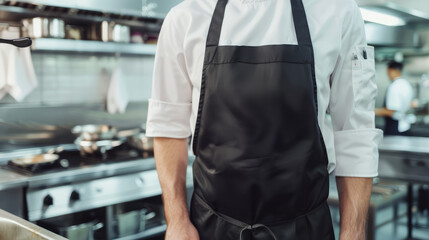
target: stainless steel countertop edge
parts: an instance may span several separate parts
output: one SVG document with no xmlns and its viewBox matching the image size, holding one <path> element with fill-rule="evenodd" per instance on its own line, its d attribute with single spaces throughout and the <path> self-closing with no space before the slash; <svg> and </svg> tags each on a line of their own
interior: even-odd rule
<svg viewBox="0 0 429 240">
<path fill-rule="evenodd" d="M 0 169 L 0 191 L 8 189 L 21 187 L 38 188 L 49 186 L 53 186 L 84 181 L 125 174 L 146 171 L 155 169 L 155 161 L 153 157 L 148 158 L 143 158 L 135 160 L 112 163 L 105 163 L 97 165 L 81 167 L 68 170 L 45 174 L 30 176 L 22 175 L 6 169 Z M 189 164 L 193 164 L 194 157 L 189 155 Z"/>
</svg>

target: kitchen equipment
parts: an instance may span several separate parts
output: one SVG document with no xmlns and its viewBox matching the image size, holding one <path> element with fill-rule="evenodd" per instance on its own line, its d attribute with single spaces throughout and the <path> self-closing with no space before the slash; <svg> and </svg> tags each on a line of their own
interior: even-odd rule
<svg viewBox="0 0 429 240">
<path fill-rule="evenodd" d="M 25 169 L 11 168 L 7 165 L 0 165 L 0 177 L 0 188 L 8 187 L 17 182 L 14 176 L 24 177 L 23 187 L 16 190 L 23 195 L 5 195 L 7 199 L 12 199 L 11 204 L 22 210 L 22 214 L 26 216 L 30 221 L 39 223 L 49 220 L 59 223 L 64 223 L 69 216 L 77 221 L 62 226 L 66 227 L 94 221 L 104 222 L 104 228 L 95 232 L 94 239 L 115 239 L 117 225 L 115 225 L 116 214 L 115 205 L 125 205 L 123 213 L 135 210 L 147 209 L 145 223 L 140 216 L 139 229 L 146 229 L 133 236 L 127 237 L 127 239 L 153 239 L 150 237 L 161 235 L 165 230 L 165 221 L 160 220 L 163 216 L 162 212 L 161 190 L 153 157 L 143 158 L 135 153 L 138 152 L 126 143 L 107 152 L 107 159 L 102 159 L 91 156 L 82 156 L 74 144 L 47 146 L 36 150 L 40 152 L 45 152 L 59 147 L 63 148 L 62 152 L 57 153 L 60 157 L 58 161 L 46 168 L 38 168 L 35 172 Z M 0 155 L 0 159 L 11 159 L 15 156 L 21 156 L 31 151 L 35 151 L 34 147 Z M 186 179 L 188 191 L 191 192 L 192 180 L 192 168 L 188 165 Z M 68 159 L 69 167 L 63 167 L 58 163 L 63 159 Z M 3 181 L 10 176 L 10 183 Z M 158 208 L 152 207 L 149 203 L 159 206 Z M 0 236 L 4 233 L 0 225 Z M 155 216 L 151 216 L 153 211 L 157 212 Z M 139 203 L 134 205 L 129 204 L 135 202 Z M 23 204 L 18 204 L 20 199 Z M 55 228 L 45 228 L 51 230 Z"/>
<path fill-rule="evenodd" d="M 408 182 L 407 199 L 407 217 L 408 239 L 412 239 L 413 225 L 413 210 L 414 196 L 413 183 L 429 183 L 429 177 L 428 173 L 429 167 L 429 139 L 421 137 L 393 136 L 385 136 L 379 147 L 379 176 L 388 179 L 403 180 Z"/>
<path fill-rule="evenodd" d="M 37 17 L 35 18 L 22 20 L 23 25 L 24 27 L 23 31 L 27 33 L 30 37 L 35 38 L 49 37 L 49 19 L 45 18 Z"/>
<path fill-rule="evenodd" d="M 41 155 L 37 155 L 24 158 L 13 159 L 12 162 L 13 163 L 17 165 L 24 166 L 26 166 L 38 164 L 51 164 L 60 157 L 56 154 L 39 154 Z"/>
<path fill-rule="evenodd" d="M 112 149 L 122 144 L 124 142 L 121 140 L 101 140 L 93 141 L 85 140 L 79 137 L 75 140 L 75 144 L 79 147 L 80 151 L 83 156 L 99 156 L 103 159 L 107 159 L 107 151 Z"/>
<path fill-rule="evenodd" d="M 65 25 L 63 19 L 53 18 L 47 18 L 37 17 L 35 18 L 27 19 L 23 19 L 22 22 L 24 26 L 24 32 L 27 32 L 30 37 L 35 38 L 65 38 Z"/>
<path fill-rule="evenodd" d="M 52 169 L 59 168 L 69 168 L 70 164 L 69 160 L 61 158 L 57 154 L 50 153 L 37 155 L 31 157 L 16 159 L 14 159 L 8 162 L 8 167 L 19 172 L 23 174 L 31 175 L 32 173 L 41 172 Z"/>
<path fill-rule="evenodd" d="M 10 44 L 17 47 L 22 48 L 28 47 L 32 45 L 32 41 L 31 38 L 27 37 L 19 39 L 13 39 L 7 40 L 9 39 L 0 39 L 0 43 Z"/>
<path fill-rule="evenodd" d="M 9 39 L 13 39 L 20 38 L 21 36 L 21 28 L 13 23 L 0 23 L 0 38 Z"/>
<path fill-rule="evenodd" d="M 111 33 L 111 37 L 109 34 L 109 40 L 113 41 L 114 42 L 120 42 L 129 43 L 130 41 L 130 27 L 128 26 L 118 24 L 114 24 L 113 29 Z"/>
<path fill-rule="evenodd" d="M 140 211 L 134 211 L 129 212 L 125 213 L 119 214 L 117 216 L 117 233 L 119 237 L 122 237 L 134 234 L 138 232 L 140 232 L 139 231 Z"/>
<path fill-rule="evenodd" d="M 128 26 L 117 24 L 114 22 L 103 21 L 103 22 L 95 24 L 93 24 L 90 28 L 88 32 L 87 38 L 93 40 L 98 41 L 109 42 L 113 41 L 114 42 L 120 42 L 129 43 L 130 41 L 130 27 Z"/>
<path fill-rule="evenodd" d="M 66 25 L 66 37 L 67 39 L 82 40 L 84 34 L 83 33 L 84 31 L 82 27 L 71 25 Z"/>
<path fill-rule="evenodd" d="M 137 233 L 146 230 L 146 223 L 157 216 L 156 212 L 145 208 L 139 210 L 135 210 L 124 213 L 120 213 L 116 214 L 115 220 L 114 224 L 116 233 L 118 237 L 123 237 Z"/>
<path fill-rule="evenodd" d="M 64 236 L 65 237 L 70 240 L 93 240 L 94 238 L 94 232 L 102 228 L 105 225 L 101 222 L 97 223 L 93 221 L 94 222 L 83 223 L 66 227 L 60 227 L 59 230 L 60 235 Z"/>
<path fill-rule="evenodd" d="M 51 18 L 53 19 L 49 19 L 49 37 L 56 38 L 65 38 L 65 24 L 63 20 L 61 19 L 55 18 Z"/>
<path fill-rule="evenodd" d="M 117 132 L 116 128 L 109 125 L 98 125 L 90 124 L 88 125 L 82 125 L 76 126 L 72 129 L 72 133 L 78 136 L 83 140 L 87 141 L 108 140 L 112 139 L 116 136 Z"/>
<path fill-rule="evenodd" d="M 144 42 L 143 34 L 140 32 L 133 32 L 131 35 L 131 39 L 129 40 L 133 43 L 136 43 L 143 44 Z"/>
<path fill-rule="evenodd" d="M 51 230 L 65 237 L 70 240 L 94 240 L 94 233 L 98 230 L 104 227 L 103 222 L 97 220 L 98 217 L 93 215 L 96 212 L 91 211 L 84 213 L 79 213 L 75 215 L 67 215 L 61 218 L 62 219 L 56 218 L 48 219 L 38 222 L 38 225 Z"/>
<path fill-rule="evenodd" d="M 20 157 L 14 158 L 8 162 L 8 165 L 18 170 L 21 170 L 29 172 L 34 172 L 41 171 L 45 169 L 49 169 L 57 166 L 63 168 L 67 168 L 69 165 L 69 161 L 61 157 L 60 155 L 64 150 L 64 148 L 60 146 L 56 147 L 50 148 L 44 150 L 39 154 L 34 154 L 24 157 Z"/>
<path fill-rule="evenodd" d="M 40 227 L 25 220 L 9 213 L 0 209 L 0 239 L 27 239 L 50 240 L 67 240 L 60 236 Z"/>
<path fill-rule="evenodd" d="M 133 147 L 139 150 L 144 151 L 152 152 L 153 150 L 153 143 L 154 145 L 153 138 L 151 137 L 147 137 L 145 133 L 139 133 L 137 134 L 136 134 L 127 138 L 127 142 Z"/>
<path fill-rule="evenodd" d="M 118 131 L 116 136 L 121 139 L 133 136 L 134 135 L 138 134 L 142 131 L 141 130 L 140 128 L 132 128 L 134 129 L 130 129 L 122 130 Z"/>
<path fill-rule="evenodd" d="M 140 211 L 140 215 L 139 230 L 142 231 L 146 230 L 148 228 L 147 226 L 149 222 L 153 219 L 158 216 L 156 212 L 155 211 L 151 211 L 147 209 L 141 209 Z"/>
</svg>

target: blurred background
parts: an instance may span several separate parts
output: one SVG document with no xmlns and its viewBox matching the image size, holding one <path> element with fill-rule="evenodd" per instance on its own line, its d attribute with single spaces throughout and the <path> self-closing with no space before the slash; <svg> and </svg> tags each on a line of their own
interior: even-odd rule
<svg viewBox="0 0 429 240">
<path fill-rule="evenodd" d="M 0 239 L 25 239 L 32 234 L 43 235 L 44 239 L 59 239 L 56 233 L 69 239 L 162 239 L 166 227 L 162 209 L 161 191 L 154 166 L 153 141 L 144 134 L 157 40 L 163 20 L 169 10 L 182 0 L 12 0 L 0 0 L 0 39 L 33 38 L 31 48 L 19 48 L 4 44 L 0 44 L 0 210 Z M 413 95 L 407 115 L 413 121 L 408 136 L 386 138 L 380 147 L 380 178 L 375 179 L 368 224 L 368 239 L 429 239 L 429 179 L 429 0 L 356 0 L 364 18 L 368 44 L 375 47 L 376 80 L 379 90 L 376 107 L 384 107 L 387 89 L 392 82 L 387 76 L 387 64 L 392 60 L 403 64 L 402 77 L 411 84 Z M 339 229 L 338 197 L 333 178 L 329 200 L 336 233 Z M 193 190 L 190 165 L 187 183 L 189 195 Z M 376 127 L 383 129 L 385 124 L 384 118 L 376 117 Z M 18 226 L 30 226 L 30 228 L 14 228 Z M 15 219 L 9 212 L 19 217 Z"/>
</svg>

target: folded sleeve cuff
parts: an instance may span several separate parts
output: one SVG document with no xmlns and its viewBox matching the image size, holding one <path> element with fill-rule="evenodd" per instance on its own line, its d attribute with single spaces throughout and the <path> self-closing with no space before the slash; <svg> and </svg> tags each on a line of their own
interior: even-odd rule
<svg viewBox="0 0 429 240">
<path fill-rule="evenodd" d="M 333 173 L 335 176 L 352 177 L 376 177 L 378 174 L 378 145 L 382 138 L 383 132 L 378 129 L 357 129 L 355 130 L 348 130 L 336 132 L 334 136 L 336 160 L 336 166 Z"/>
<path fill-rule="evenodd" d="M 150 137 L 157 137 L 180 138 L 186 138 L 191 135 L 190 118 L 192 107 L 191 103 L 173 103 L 150 99 L 149 102 L 147 122 L 146 129 L 146 135 Z"/>
</svg>

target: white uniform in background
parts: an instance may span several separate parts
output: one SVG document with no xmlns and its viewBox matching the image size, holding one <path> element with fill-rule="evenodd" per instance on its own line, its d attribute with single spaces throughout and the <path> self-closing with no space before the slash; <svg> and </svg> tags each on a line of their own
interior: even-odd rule
<svg viewBox="0 0 429 240">
<path fill-rule="evenodd" d="M 392 118 L 398 121 L 398 132 L 404 132 L 409 130 L 411 126 L 412 121 L 407 114 L 410 108 L 411 102 L 414 96 L 413 89 L 410 83 L 404 78 L 401 77 L 394 80 L 388 88 L 386 95 L 386 108 L 390 110 L 394 110 L 395 112 Z"/>
<path fill-rule="evenodd" d="M 378 143 L 382 135 L 381 131 L 374 128 L 374 105 L 377 89 L 374 78 L 374 59 L 373 48 L 367 47 L 364 31 L 364 26 L 360 11 L 354 0 L 303 0 L 314 49 L 318 105 L 319 103 L 318 120 L 326 145 L 329 161 L 327 168 L 337 176 L 373 177 L 378 174 Z M 171 10 L 165 19 L 159 39 L 155 61 L 152 96 L 150 100 L 146 135 L 154 137 L 187 138 L 194 133 L 199 101 L 206 41 L 210 23 L 217 0 L 186 0 Z M 220 39 L 220 45 L 235 45 L 256 46 L 282 44 L 298 44 L 292 18 L 290 1 L 272 0 L 230 0 L 226 8 Z M 367 50 L 367 59 L 362 53 Z"/>
</svg>

